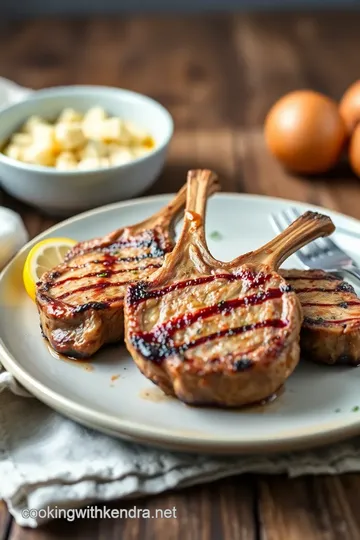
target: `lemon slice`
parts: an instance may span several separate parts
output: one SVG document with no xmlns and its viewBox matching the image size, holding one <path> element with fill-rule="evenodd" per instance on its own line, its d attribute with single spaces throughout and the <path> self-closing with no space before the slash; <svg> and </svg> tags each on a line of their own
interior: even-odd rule
<svg viewBox="0 0 360 540">
<path fill-rule="evenodd" d="M 77 244 L 77 241 L 69 238 L 50 238 L 37 243 L 30 251 L 26 259 L 23 270 L 23 280 L 26 291 L 32 300 L 35 300 L 36 288 L 36 284 L 45 272 L 62 263 L 66 254 L 73 246 Z"/>
</svg>

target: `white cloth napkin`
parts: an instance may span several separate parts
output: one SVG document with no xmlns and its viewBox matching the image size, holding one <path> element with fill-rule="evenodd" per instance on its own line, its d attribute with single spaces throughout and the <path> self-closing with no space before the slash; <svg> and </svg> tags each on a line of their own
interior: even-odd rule
<svg viewBox="0 0 360 540">
<path fill-rule="evenodd" d="M 20 86 L 14 82 L 0 76 L 0 107 L 6 106 L 10 104 L 15 102 L 20 101 L 26 98 L 32 90 L 24 87 Z"/>
<path fill-rule="evenodd" d="M 85 428 L 58 414 L 32 397 L 18 385 L 10 374 L 2 370 L 0 364 L 0 498 L 5 499 L 11 512 L 19 524 L 35 527 L 48 518 L 44 517 L 28 517 L 29 509 L 64 508 L 75 508 L 95 501 L 134 497 L 161 492 L 169 489 L 204 482 L 239 473 L 286 473 L 292 476 L 308 474 L 337 473 L 360 470 L 360 438 L 316 451 L 269 456 L 243 456 L 227 458 L 175 453 L 120 441 Z M 30 91 L 0 78 L 0 105 L 23 98 Z"/>
<path fill-rule="evenodd" d="M 5 265 L 15 254 L 20 248 L 22 248 L 29 238 L 28 234 L 20 215 L 8 208 L 2 207 L 0 205 L 0 271 Z"/>
<path fill-rule="evenodd" d="M 47 520 L 46 516 L 34 519 L 22 513 L 30 509 L 63 508 L 72 509 L 100 500 L 104 501 L 119 498 L 132 498 L 205 482 L 240 473 L 285 473 L 293 477 L 308 474 L 334 474 L 360 470 L 360 438 L 314 451 L 277 455 L 224 457 L 184 454 L 161 450 L 121 441 L 83 427 L 65 418 L 25 393 L 7 372 L 1 372 L 0 378 L 0 405 L 0 498 L 5 499 L 11 512 L 18 524 L 34 527 Z"/>
</svg>

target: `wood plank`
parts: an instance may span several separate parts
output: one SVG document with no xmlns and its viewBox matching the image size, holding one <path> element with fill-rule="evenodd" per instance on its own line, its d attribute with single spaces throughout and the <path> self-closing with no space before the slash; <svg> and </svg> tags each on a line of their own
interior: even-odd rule
<svg viewBox="0 0 360 540">
<path fill-rule="evenodd" d="M 351 509 L 349 494 L 344 489 L 341 477 L 307 477 L 289 480 L 283 477 L 264 477 L 259 480 L 259 513 L 266 540 L 301 540 L 305 539 L 318 540 L 357 540 L 360 536 L 359 520 L 355 515 L 359 513 L 354 504 Z M 359 487 L 359 478 L 356 485 Z"/>
<path fill-rule="evenodd" d="M 313 198 L 314 185 L 310 179 L 289 174 L 269 153 L 265 145 L 262 130 L 251 130 L 235 133 L 235 141 L 234 145 L 236 158 L 236 170 L 242 172 L 243 184 L 244 191 L 259 194 L 311 202 Z"/>
<path fill-rule="evenodd" d="M 91 538 L 105 540 L 123 538 L 127 540 L 153 540 L 163 538 L 167 540 L 218 540 L 256 540 L 253 518 L 253 489 L 251 480 L 247 477 L 242 476 L 235 479 L 220 480 L 209 485 L 197 486 L 179 491 L 161 494 L 138 500 L 109 502 L 103 504 L 108 508 L 125 509 L 130 510 L 134 508 L 148 511 L 151 518 L 140 517 L 136 518 L 102 519 L 80 519 L 70 523 L 64 520 L 56 520 L 36 530 L 22 528 L 14 523 L 8 540 L 57 540 L 69 538 L 76 540 L 87 540 Z M 166 509 L 171 511 L 167 517 L 157 517 Z"/>
<path fill-rule="evenodd" d="M 359 40 L 358 28 L 360 19 L 360 13 L 334 12 L 292 12 L 280 12 L 275 15 L 262 13 L 249 15 L 243 14 L 234 15 L 232 19 L 232 38 L 238 66 L 242 67 L 241 71 L 237 69 L 237 76 L 242 78 L 243 93 L 246 97 L 246 103 L 236 100 L 232 104 L 239 125 L 254 126 L 261 126 L 270 106 L 285 93 L 301 88 L 311 88 L 324 93 L 338 100 L 348 85 L 359 78 L 357 45 Z"/>
<path fill-rule="evenodd" d="M 231 103 L 235 86 L 227 84 L 232 66 L 232 49 L 227 38 L 230 29 L 228 16 L 214 17 L 160 17 L 150 21 L 143 17 L 125 18 L 99 17 L 96 21 L 83 19 L 72 21 L 44 18 L 12 25 L 11 40 L 5 31 L 3 39 L 0 34 L 0 63 L 3 75 L 16 80 L 23 85 L 36 88 L 53 85 L 81 83 L 120 86 L 145 93 L 162 102 L 169 107 L 178 126 L 204 127 L 231 124 L 232 114 Z"/>
<path fill-rule="evenodd" d="M 11 517 L 7 509 L 5 502 L 0 500 L 0 540 L 7 540 L 11 524 Z"/>
<path fill-rule="evenodd" d="M 292 174 L 284 169 L 269 153 L 265 145 L 262 130 L 239 131 L 234 133 L 235 169 L 235 177 L 238 181 L 232 184 L 234 189 L 239 188 L 242 181 L 243 191 L 305 202 L 344 213 L 359 219 L 360 215 L 360 207 L 358 203 L 360 188 L 360 181 L 349 169 L 345 163 L 340 163 L 338 167 L 326 174 L 316 177 L 309 177 Z"/>
<path fill-rule="evenodd" d="M 149 193 L 160 193 L 176 191 L 185 183 L 186 179 L 187 171 L 192 168 L 210 168 L 217 172 L 220 176 L 223 191 L 231 191 L 236 190 L 235 167 L 233 148 L 233 135 L 231 129 L 219 128 L 210 128 L 205 130 L 197 129 L 178 129 L 174 135 L 170 150 L 168 161 L 163 173 L 159 179 L 149 191 Z"/>
<path fill-rule="evenodd" d="M 241 14 L 233 16 L 232 38 L 238 66 L 236 74 L 242 79 L 243 93 L 245 101 L 238 99 L 232 103 L 233 110 L 238 126 L 261 126 L 270 106 L 283 94 L 295 88 L 303 86 L 304 78 L 296 49 L 286 30 L 287 22 L 281 25 L 281 31 L 276 31 L 275 17 L 267 17 L 267 24 L 261 16 Z M 282 17 L 281 12 L 277 16 Z"/>
<path fill-rule="evenodd" d="M 351 515 L 351 519 L 354 527 L 356 526 L 358 531 L 360 530 L 360 517 L 358 501 L 359 501 L 360 485 L 360 473 L 354 473 L 352 474 L 344 474 L 335 478 L 334 483 L 336 480 L 337 491 L 342 500 L 342 504 L 346 509 L 346 514 L 345 518 L 349 513 Z"/>
</svg>

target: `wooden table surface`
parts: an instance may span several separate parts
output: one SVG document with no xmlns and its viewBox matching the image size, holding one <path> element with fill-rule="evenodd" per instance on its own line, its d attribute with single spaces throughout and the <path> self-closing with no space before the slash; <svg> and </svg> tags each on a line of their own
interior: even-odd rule
<svg viewBox="0 0 360 540">
<path fill-rule="evenodd" d="M 129 17 L 68 20 L 1 21 L 0 46 L 0 74 L 26 86 L 37 88 L 54 85 L 81 83 L 110 85 L 124 87 L 148 94 L 168 107 L 175 119 L 176 131 L 165 172 L 148 193 L 175 192 L 184 181 L 187 169 L 194 167 L 210 167 L 220 173 L 224 190 L 273 195 L 318 204 L 360 218 L 360 182 L 344 167 L 323 178 L 312 180 L 288 175 L 266 154 L 261 133 L 261 126 L 267 110 L 280 95 L 293 89 L 308 87 L 324 92 L 338 99 L 349 84 L 360 77 L 360 13 L 331 13 L 251 14 L 175 17 Z M 135 503 L 142 508 L 177 508 L 177 519 L 80 520 L 74 523 L 56 521 L 38 530 L 22 529 L 13 522 L 4 504 L 0 503 L 0 540 L 103 539 L 150 540 L 154 539 L 225 540 L 356 540 L 360 538 L 360 513 L 358 509 L 360 474 L 337 476 L 307 477 L 291 480 L 281 476 L 239 476 L 206 485 L 146 498 Z M 55 222 L 55 216 L 45 216 L 1 193 L 1 203 L 20 211 L 31 234 L 35 235 Z M 112 508 L 133 507 L 134 502 L 112 502 Z"/>
</svg>

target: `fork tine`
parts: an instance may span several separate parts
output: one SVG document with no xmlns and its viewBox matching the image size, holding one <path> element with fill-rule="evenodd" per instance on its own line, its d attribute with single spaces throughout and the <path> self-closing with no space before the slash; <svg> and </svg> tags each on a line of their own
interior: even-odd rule
<svg viewBox="0 0 360 540">
<path fill-rule="evenodd" d="M 288 208 L 280 212 L 281 217 L 283 222 L 287 226 L 294 222 L 302 214 L 293 208 Z M 297 253 L 298 255 L 301 253 L 308 258 L 313 258 L 317 255 L 319 250 L 323 251 L 323 249 L 315 245 L 315 242 L 311 242 L 300 249 Z"/>
<path fill-rule="evenodd" d="M 334 252 L 335 250 L 339 251 L 338 247 L 331 239 L 327 237 L 328 238 L 317 238 L 319 239 L 312 241 L 313 245 L 317 246 L 320 250 L 324 251 L 325 250 L 332 251 Z M 288 209 L 288 210 L 290 217 L 293 216 L 294 218 L 298 218 L 301 214 L 297 208 L 293 207 L 292 207 Z"/>
<path fill-rule="evenodd" d="M 293 220 L 289 219 L 285 212 L 281 211 L 277 214 L 271 214 L 271 217 L 279 233 L 283 232 L 292 222 Z"/>
<path fill-rule="evenodd" d="M 337 268 L 341 268 L 350 265 L 354 265 L 354 261 L 338 246 L 332 240 L 321 238 L 306 245 L 296 252 L 297 259 L 307 268 L 316 268 L 320 267 L 332 271 Z M 302 214 L 297 208 L 292 207 L 281 211 L 277 214 L 271 214 L 271 220 L 273 224 L 279 232 L 283 230 L 297 218 Z"/>
<path fill-rule="evenodd" d="M 279 215 L 277 215 L 273 213 L 273 214 L 270 215 L 270 218 L 273 225 L 275 225 L 275 227 L 278 233 L 281 233 L 284 229 L 278 218 L 279 218 Z"/>
<path fill-rule="evenodd" d="M 278 214 L 272 214 L 271 217 L 275 225 L 279 232 L 281 232 L 291 224 L 294 220 L 292 215 L 285 210 L 281 210 Z M 296 252 L 299 257 L 301 252 L 305 257 L 315 257 L 317 250 L 314 245 L 310 243 Z"/>
<path fill-rule="evenodd" d="M 290 225 L 291 221 L 290 222 L 288 218 L 282 211 L 277 214 L 274 213 L 270 215 L 270 220 L 278 233 L 280 233 L 286 228 Z M 303 259 L 308 257 L 300 252 L 303 250 L 299 250 L 296 254 L 297 257 L 304 266 L 307 267 L 306 260 Z"/>
<path fill-rule="evenodd" d="M 294 220 L 300 217 L 301 213 L 296 207 L 289 207 L 287 208 L 290 218 Z"/>
<path fill-rule="evenodd" d="M 317 245 L 316 240 L 315 240 L 306 245 L 301 248 L 302 253 L 306 256 L 311 258 L 316 257 L 318 251 L 323 249 L 321 247 Z M 287 213 L 288 218 L 291 222 L 299 218 L 302 214 L 300 211 L 293 207 L 290 207 L 283 211 Z"/>
</svg>

